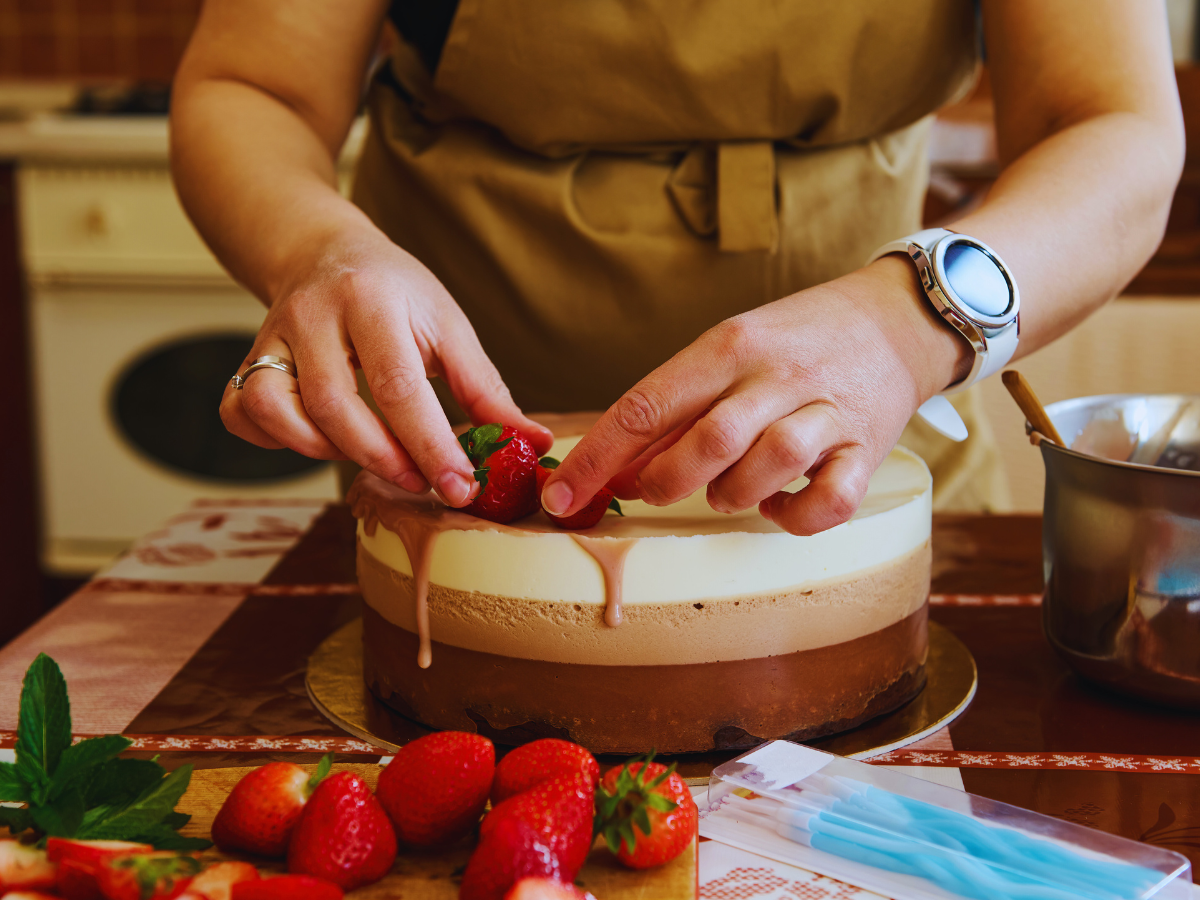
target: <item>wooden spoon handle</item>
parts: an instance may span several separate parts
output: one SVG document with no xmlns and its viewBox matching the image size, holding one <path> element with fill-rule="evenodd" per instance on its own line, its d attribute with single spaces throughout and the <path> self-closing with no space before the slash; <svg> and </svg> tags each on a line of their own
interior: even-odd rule
<svg viewBox="0 0 1200 900">
<path fill-rule="evenodd" d="M 1034 429 L 1060 446 L 1066 446 L 1037 396 L 1028 381 L 1017 370 L 1007 370 L 1002 373 L 1002 381 L 1009 392 Z"/>
</svg>

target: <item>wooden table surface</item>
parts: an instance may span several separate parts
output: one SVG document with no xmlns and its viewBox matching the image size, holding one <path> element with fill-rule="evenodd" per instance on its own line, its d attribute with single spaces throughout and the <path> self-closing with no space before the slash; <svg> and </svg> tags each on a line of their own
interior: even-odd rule
<svg viewBox="0 0 1200 900">
<path fill-rule="evenodd" d="M 979 668 L 979 690 L 971 706 L 949 729 L 966 790 L 1181 852 L 1200 864 L 1200 716 L 1112 696 L 1077 679 L 1052 651 L 1041 632 L 1041 612 L 1033 597 L 1042 590 L 1039 516 L 934 516 L 934 595 L 1027 595 L 998 604 L 986 597 L 940 597 L 930 614 L 971 648 Z M 303 687 L 308 654 L 330 633 L 359 614 L 361 600 L 354 587 L 354 523 L 344 505 L 326 508 L 257 586 L 247 586 L 223 620 L 124 727 L 126 734 L 335 736 L 342 734 L 311 707 Z M 312 754 L 230 752 L 166 752 L 164 762 L 188 760 L 200 767 L 258 764 L 270 757 L 312 762 Z M 30 656 L 37 647 L 21 639 L 0 652 L 0 675 L 17 664 L 13 651 Z M 101 581 L 89 590 L 135 590 L 130 582 L 108 587 Z M 1079 769 L 1081 755 L 1092 754 L 1093 768 Z M 341 756 L 342 761 L 374 759 L 368 754 Z M 78 594 L 59 615 L 61 629 Z M 1095 769 L 1095 759 L 1111 760 L 1113 768 Z M 1164 762 L 1160 770 L 1150 771 L 1147 760 Z M 116 651 L 110 636 L 102 650 Z"/>
</svg>

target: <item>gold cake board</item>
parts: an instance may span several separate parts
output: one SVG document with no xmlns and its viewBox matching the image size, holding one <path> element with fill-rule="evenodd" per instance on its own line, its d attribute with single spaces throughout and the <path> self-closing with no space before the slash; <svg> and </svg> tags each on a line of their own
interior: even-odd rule
<svg viewBox="0 0 1200 900">
<path fill-rule="evenodd" d="M 977 689 L 977 670 L 971 652 L 951 632 L 936 623 L 930 622 L 925 687 L 918 696 L 894 712 L 876 718 L 850 731 L 806 742 L 811 746 L 852 758 L 866 759 L 920 740 L 952 722 L 967 708 Z M 345 731 L 392 753 L 407 743 L 433 730 L 398 714 L 376 699 L 365 687 L 362 666 L 362 620 L 357 618 L 330 635 L 317 649 L 308 662 L 305 687 L 312 702 L 321 713 Z M 680 773 L 688 779 L 706 779 L 715 766 L 748 751 L 743 750 L 680 754 L 668 758 L 677 762 Z"/>
</svg>

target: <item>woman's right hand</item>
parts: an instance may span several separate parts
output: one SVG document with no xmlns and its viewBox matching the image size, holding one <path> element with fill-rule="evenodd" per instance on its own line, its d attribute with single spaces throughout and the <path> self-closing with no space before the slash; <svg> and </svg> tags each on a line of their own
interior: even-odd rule
<svg viewBox="0 0 1200 900">
<path fill-rule="evenodd" d="M 432 486 L 447 504 L 457 507 L 467 504 L 476 492 L 473 468 L 456 439 L 427 377 L 442 376 L 459 404 L 474 423 L 504 422 L 528 434 L 541 454 L 550 448 L 552 433 L 526 417 L 514 403 L 495 366 L 487 358 L 470 323 L 439 280 L 420 262 L 376 231 L 365 229 L 312 249 L 297 276 L 278 291 L 242 369 L 259 356 L 276 355 L 293 360 L 298 379 L 274 369 L 257 370 L 240 391 L 227 386 L 219 411 L 229 431 L 259 446 L 272 449 L 287 447 L 315 459 L 350 459 L 379 477 L 417 494 Z M 387 421 L 382 423 L 358 394 L 355 369 L 362 368 L 374 399 Z"/>
</svg>

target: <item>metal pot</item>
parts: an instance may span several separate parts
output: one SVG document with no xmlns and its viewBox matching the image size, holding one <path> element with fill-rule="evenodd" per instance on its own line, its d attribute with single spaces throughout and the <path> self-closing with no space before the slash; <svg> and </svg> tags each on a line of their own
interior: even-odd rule
<svg viewBox="0 0 1200 900">
<path fill-rule="evenodd" d="M 1200 470 L 1195 453 L 1200 453 L 1200 423 L 1200 397 L 1180 395 L 1113 395 L 1073 399 L 1052 404 L 1046 410 L 1070 450 L 1045 439 L 1039 443 L 1046 471 L 1043 536 L 1046 590 L 1043 605 L 1044 630 L 1053 647 L 1080 675 L 1122 693 L 1173 706 L 1200 710 Z"/>
</svg>

